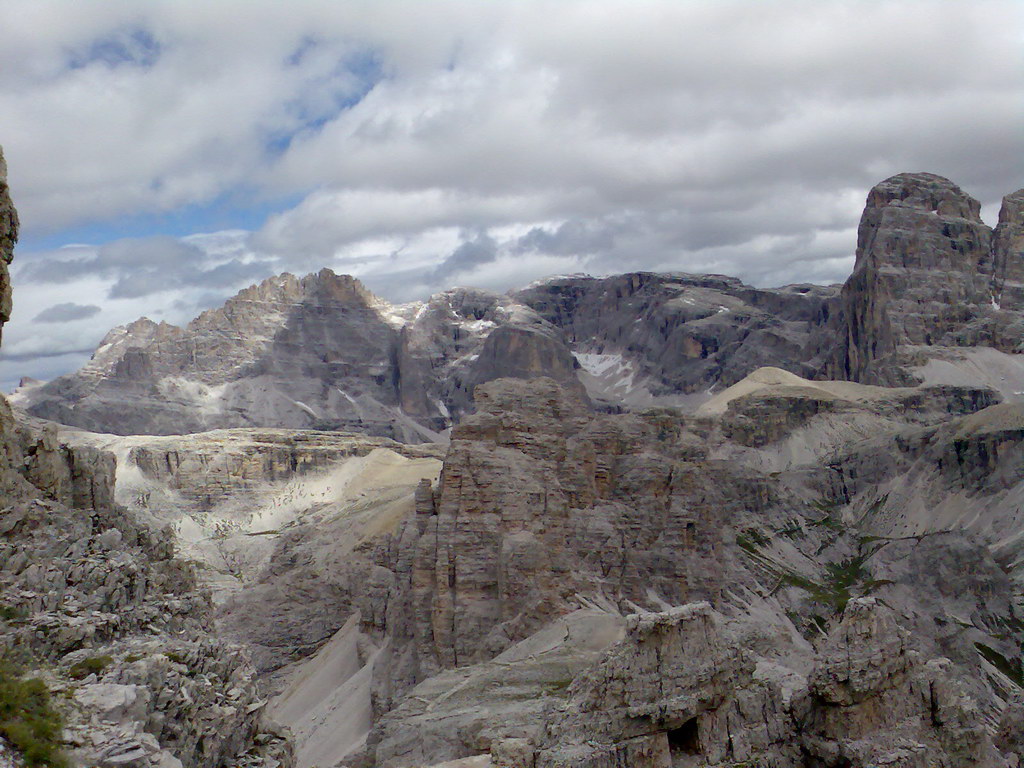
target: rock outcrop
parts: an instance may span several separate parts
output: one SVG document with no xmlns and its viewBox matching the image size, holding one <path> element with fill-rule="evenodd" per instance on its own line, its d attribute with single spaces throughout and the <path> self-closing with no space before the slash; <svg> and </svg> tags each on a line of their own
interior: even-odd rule
<svg viewBox="0 0 1024 768">
<path fill-rule="evenodd" d="M 4 323 L 9 320 L 12 306 L 11 287 L 8 266 L 13 259 L 15 245 L 17 241 L 19 222 L 16 210 L 11 200 L 7 180 L 7 166 L 0 148 L 0 332 Z"/>
<path fill-rule="evenodd" d="M 831 370 L 841 378 L 874 383 L 893 384 L 915 383 L 912 366 L 921 365 L 937 351 L 928 348 L 988 347 L 1005 353 L 1020 353 L 1024 329 L 1019 281 L 1024 265 L 1021 249 L 1020 222 L 1024 195 L 1020 192 L 1005 197 L 996 234 L 980 220 L 980 204 L 947 179 L 929 173 L 895 175 L 871 189 L 858 231 L 857 258 L 854 271 L 844 287 L 839 350 Z"/>
<path fill-rule="evenodd" d="M 815 656 L 808 675 L 747 650 L 740 630 L 703 603 L 685 605 L 666 612 L 630 616 L 627 639 L 572 683 L 568 702 L 555 713 L 536 757 L 536 766 L 667 768 L 671 766 L 771 765 L 780 768 L 799 768 L 806 765 L 995 766 L 1015 766 L 1015 758 L 998 750 L 971 699 L 964 693 L 948 660 L 922 658 L 890 609 L 871 597 L 851 601 Z"/>
<path fill-rule="evenodd" d="M 355 430 L 411 442 L 431 441 L 472 409 L 474 388 L 495 378 L 551 376 L 605 410 L 662 405 L 691 409 L 761 367 L 776 367 L 808 379 L 840 379 L 891 386 L 982 382 L 1013 398 L 1024 389 L 1024 312 L 1024 190 L 1006 196 L 995 231 L 981 222 L 979 203 L 947 179 L 930 173 L 896 175 L 871 189 L 859 228 L 855 269 L 843 287 L 797 285 L 762 290 L 725 276 L 638 273 L 602 278 L 560 276 L 505 296 L 472 289 L 452 289 L 415 304 L 393 306 L 369 293 L 356 279 L 326 271 L 300 278 L 285 274 L 251 287 L 182 328 L 143 319 L 110 332 L 82 371 L 18 391 L 14 402 L 34 415 L 97 431 L 162 434 L 248 426 Z"/>
<path fill-rule="evenodd" d="M 826 324 L 839 305 L 837 288 L 799 284 L 779 289 L 754 289 L 729 276 L 637 273 L 600 279 L 575 277 L 548 279 L 513 295 L 566 333 L 586 372 L 584 380 L 596 400 L 614 404 L 639 405 L 700 403 L 705 390 L 732 385 L 757 368 L 774 365 L 811 378 L 823 365 L 830 337 Z"/>
<path fill-rule="evenodd" d="M 990 422 L 992 392 L 956 388 L 892 390 L 843 382 L 810 382 L 780 371 L 752 376 L 707 412 L 686 418 L 661 408 L 638 414 L 594 415 L 550 381 L 498 381 L 479 389 L 477 413 L 456 427 L 435 497 L 376 547 L 378 568 L 357 611 L 366 649 L 360 667 L 371 681 L 368 707 L 375 722 L 365 745 L 347 758 L 352 766 L 411 766 L 491 752 L 492 765 L 733 765 L 751 761 L 780 766 L 885 764 L 914 765 L 937 755 L 947 765 L 1013 766 L 1008 750 L 996 746 L 1020 641 L 1020 584 L 993 559 L 1007 532 L 986 546 L 977 512 L 1019 491 L 1015 453 L 1005 441 L 963 450 L 960 477 L 973 477 L 976 497 L 961 519 L 908 535 L 892 529 L 873 465 L 896 476 L 915 465 L 911 457 L 889 463 L 872 438 L 884 432 L 913 452 L 943 452 L 944 435 L 973 435 Z M 627 641 L 564 688 L 545 692 L 543 707 L 520 707 L 532 715 L 508 730 L 479 728 L 502 699 L 473 682 L 506 650 L 583 605 L 633 616 Z M 755 439 L 737 438 L 735 418 L 754 423 L 749 398 L 757 398 L 767 422 L 773 412 L 785 416 Z M 424 735 L 442 722 L 450 737 Z M 508 667 L 510 681 L 528 668 Z M 674 608 L 704 597 L 708 604 Z"/>
<path fill-rule="evenodd" d="M 91 430 L 119 434 L 179 434 L 221 428 L 258 426 L 297 429 L 345 429 L 412 442 L 438 441 L 453 418 L 471 410 L 474 387 L 501 375 L 533 376 L 552 375 L 577 388 L 574 361 L 559 332 L 526 307 L 492 293 L 456 288 L 423 304 L 394 307 L 369 293 L 356 279 L 326 270 L 300 279 L 286 273 L 244 290 L 220 308 L 203 313 L 184 329 L 144 318 L 108 333 L 91 360 L 80 372 L 16 393 L 14 401 L 35 416 Z"/>
</svg>

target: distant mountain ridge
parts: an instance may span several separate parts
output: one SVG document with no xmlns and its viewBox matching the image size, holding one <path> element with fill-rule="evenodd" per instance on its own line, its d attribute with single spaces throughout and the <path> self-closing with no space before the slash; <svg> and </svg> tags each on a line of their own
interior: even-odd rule
<svg viewBox="0 0 1024 768">
<path fill-rule="evenodd" d="M 326 270 L 300 278 L 284 273 L 245 290 L 181 328 L 144 319 L 110 331 L 88 364 L 77 372 L 15 394 L 12 401 L 33 415 L 92 430 L 124 434 L 166 434 L 245 426 L 352 430 L 413 442 L 434 440 L 471 408 L 474 387 L 495 378 L 550 376 L 606 408 L 667 404 L 692 408 L 762 366 L 774 366 L 810 379 L 829 378 L 892 385 L 973 377 L 984 367 L 996 372 L 987 383 L 1011 398 L 1024 388 L 1024 255 L 1024 190 L 1006 196 L 995 231 L 980 221 L 980 204 L 948 179 L 917 172 L 890 177 L 871 190 L 859 230 L 855 270 L 844 286 L 797 285 L 762 290 L 725 276 L 642 272 L 603 278 L 574 276 L 551 278 L 506 295 L 458 287 L 416 303 L 394 306 L 372 294 L 355 278 Z"/>
</svg>

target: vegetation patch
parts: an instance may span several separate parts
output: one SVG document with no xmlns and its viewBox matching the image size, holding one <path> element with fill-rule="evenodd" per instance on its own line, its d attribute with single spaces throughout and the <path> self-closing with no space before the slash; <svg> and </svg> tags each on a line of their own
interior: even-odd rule
<svg viewBox="0 0 1024 768">
<path fill-rule="evenodd" d="M 182 653 L 174 651 L 165 651 L 164 654 L 169 660 L 177 664 L 188 666 L 187 661 L 185 657 Z"/>
<path fill-rule="evenodd" d="M 825 579 L 820 583 L 792 571 L 779 574 L 780 586 L 791 586 L 805 591 L 811 601 L 826 607 L 834 614 L 841 613 L 850 599 L 855 596 L 864 596 L 869 594 L 880 586 L 891 582 L 887 580 L 874 580 L 866 578 L 867 574 L 864 564 L 869 555 L 861 555 L 825 565 Z"/>
<path fill-rule="evenodd" d="M 843 530 L 843 525 L 841 521 L 838 517 L 831 514 L 826 514 L 826 515 L 816 520 L 814 520 L 808 523 L 808 527 L 821 527 L 833 531 L 839 531 Z"/>
<path fill-rule="evenodd" d="M 22 621 L 27 618 L 28 612 L 23 608 L 17 606 L 13 606 L 5 604 L 0 604 L 0 620 L 12 623 Z"/>
<path fill-rule="evenodd" d="M 802 539 L 806 537 L 806 531 L 800 520 L 794 519 L 789 522 L 787 526 L 775 532 L 779 535 L 793 540 Z"/>
<path fill-rule="evenodd" d="M 107 655 L 90 657 L 77 662 L 70 667 L 68 671 L 69 676 L 77 681 L 85 678 L 92 674 L 98 675 L 113 662 L 112 656 Z"/>
<path fill-rule="evenodd" d="M 18 670 L 8 663 L 0 662 L 0 733 L 23 757 L 25 764 L 31 768 L 46 766 L 53 768 L 69 768 L 67 760 L 60 751 L 60 742 L 63 725 L 61 716 L 51 705 L 49 691 L 45 683 L 37 678 L 24 679 Z"/>
<path fill-rule="evenodd" d="M 738 546 L 746 552 L 753 553 L 769 544 L 770 539 L 760 531 L 754 528 L 747 528 L 737 534 L 736 541 Z"/>
</svg>

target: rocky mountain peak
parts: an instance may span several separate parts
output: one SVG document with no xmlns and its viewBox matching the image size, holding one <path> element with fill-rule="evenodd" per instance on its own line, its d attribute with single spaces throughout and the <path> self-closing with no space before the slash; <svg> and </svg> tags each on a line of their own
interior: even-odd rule
<svg viewBox="0 0 1024 768">
<path fill-rule="evenodd" d="M 314 275 L 310 275 L 302 279 L 303 287 L 308 294 L 312 294 L 335 301 L 352 304 L 371 305 L 379 301 L 357 278 L 346 274 L 338 275 L 328 268 L 324 268 Z"/>
<path fill-rule="evenodd" d="M 842 377 L 885 382 L 935 363 L 936 350 L 982 350 L 1001 365 L 1021 359 L 1021 195 L 1010 195 L 995 233 L 979 222 L 976 203 L 941 176 L 906 174 L 884 181 L 868 196 L 855 271 L 844 288 L 803 285 L 761 290 L 722 276 L 646 273 L 549 279 L 510 296 L 459 287 L 399 308 L 373 296 L 355 278 L 330 272 L 272 277 L 181 328 L 144 318 L 110 332 L 86 369 L 20 395 L 32 414 L 111 432 L 173 431 L 272 423 L 287 429 L 238 429 L 159 437 L 64 430 L 0 406 L 0 648 L 29 649 L 67 716 L 64 738 L 76 765 L 133 768 L 412 768 L 656 768 L 729 765 L 1019 768 L 1024 757 L 1022 524 L 1024 408 L 981 386 L 979 364 L 966 382 L 890 388 L 821 379 L 832 347 L 841 346 Z M 433 441 L 450 425 L 448 446 L 410 446 L 342 429 Z M 705 396 L 732 383 L 691 414 L 679 395 Z M 198 567 L 174 558 L 176 544 Z"/>
<path fill-rule="evenodd" d="M 874 268 L 977 269 L 987 258 L 991 231 L 980 219 L 980 203 L 944 177 L 927 173 L 908 173 L 891 177 L 876 185 L 869 193 L 859 227 L 856 270 L 870 263 Z"/>
<path fill-rule="evenodd" d="M 997 302 L 1015 301 L 1015 306 L 1021 306 L 1021 299 L 1024 299 L 1024 188 L 1004 197 L 1001 206 L 998 223 L 994 231 L 992 244 L 994 277 L 997 282 L 995 296 Z"/>
<path fill-rule="evenodd" d="M 998 224 L 1007 226 L 1024 224 L 1024 188 L 1003 197 L 999 215 Z"/>
<path fill-rule="evenodd" d="M 872 188 L 859 226 L 855 270 L 844 286 L 839 353 L 829 375 L 864 382 L 897 385 L 916 383 L 918 375 L 912 370 L 923 366 L 943 348 L 988 347 L 1009 353 L 1020 348 L 1022 292 L 1013 286 L 1024 274 L 1019 253 L 1024 236 L 1020 223 L 1022 197 L 1009 196 L 996 234 L 980 219 L 980 204 L 948 179 L 933 174 L 915 173 L 893 176 Z"/>
<path fill-rule="evenodd" d="M 962 218 L 981 223 L 980 212 L 980 203 L 947 178 L 931 173 L 920 172 L 897 174 L 877 184 L 870 192 L 867 199 L 866 208 L 871 209 L 892 206 L 916 209 L 950 218 Z"/>
<path fill-rule="evenodd" d="M 921 369 L 938 356 L 947 364 L 953 351 L 986 346 L 998 355 L 1017 351 L 1024 325 L 1024 239 L 1024 192 L 1008 196 L 995 233 L 980 220 L 978 202 L 950 180 L 931 173 L 903 173 L 880 182 L 869 192 L 859 229 L 855 270 L 844 287 L 803 285 L 760 290 L 728 276 L 640 272 L 606 277 L 568 276 L 549 278 L 507 295 L 471 288 L 451 288 L 420 302 L 395 306 L 372 294 L 358 279 L 326 269 L 303 277 L 284 273 L 242 290 L 222 306 L 203 313 L 184 328 L 143 320 L 111 332 L 83 370 L 14 397 L 31 414 L 94 430 L 156 434 L 251 425 L 295 428 L 348 429 L 406 440 L 432 440 L 472 409 L 475 386 L 505 376 L 528 379 L 547 374 L 602 410 L 658 405 L 692 408 L 761 367 L 774 366 L 807 379 L 830 378 L 904 386 L 926 378 Z M 1024 388 L 1024 366 L 1009 360 L 1012 375 L 994 374 L 1000 391 L 1011 394 Z"/>
</svg>

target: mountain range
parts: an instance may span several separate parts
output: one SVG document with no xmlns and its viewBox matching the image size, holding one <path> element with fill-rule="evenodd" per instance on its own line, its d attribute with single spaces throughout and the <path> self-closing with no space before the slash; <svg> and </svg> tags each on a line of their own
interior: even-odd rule
<svg viewBox="0 0 1024 768">
<path fill-rule="evenodd" d="M 803 285 L 761 290 L 724 276 L 638 273 L 604 278 L 558 276 L 506 295 L 458 287 L 413 304 L 394 306 L 368 292 L 356 279 L 326 270 L 299 279 L 287 273 L 242 291 L 219 309 L 207 311 L 184 328 L 143 319 L 111 331 L 81 371 L 17 392 L 12 400 L 33 415 L 92 430 L 122 434 L 163 434 L 249 426 L 358 431 L 408 441 L 432 441 L 472 409 L 474 388 L 495 378 L 548 376 L 586 392 L 596 405 L 611 407 L 663 404 L 694 408 L 712 393 L 733 384 L 762 366 L 778 367 L 804 377 L 892 385 L 945 381 L 984 383 L 1011 397 L 1024 387 L 1024 371 L 1018 363 L 1024 337 L 1023 193 L 1006 197 L 994 232 L 980 220 L 980 205 L 950 181 L 930 174 L 902 174 L 877 185 L 870 193 L 859 230 L 855 269 L 843 288 Z"/>
<path fill-rule="evenodd" d="M 0 692 L 37 679 L 63 729 L 50 746 L 80 766 L 326 768 L 685 768 L 1020 767 L 1024 744 L 1024 191 L 1007 196 L 994 231 L 981 222 L 978 203 L 946 178 L 917 172 L 887 179 L 870 191 L 859 229 L 855 270 L 845 285 L 758 289 L 724 276 L 648 273 L 550 278 L 506 295 L 459 287 L 410 305 L 391 306 L 346 275 L 275 276 L 180 328 L 143 319 L 110 332 L 85 368 L 48 383 L 23 386 L 1 410 L 0 649 L 18 665 L 0 668 Z M 20 765 L 31 747 L 8 713 L 0 718 L 0 766 Z M 0 243 L 9 262 L 18 220 L 0 183 Z"/>
</svg>

